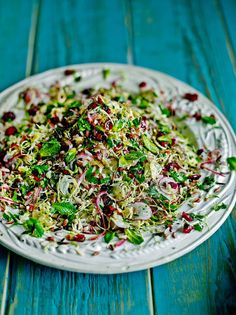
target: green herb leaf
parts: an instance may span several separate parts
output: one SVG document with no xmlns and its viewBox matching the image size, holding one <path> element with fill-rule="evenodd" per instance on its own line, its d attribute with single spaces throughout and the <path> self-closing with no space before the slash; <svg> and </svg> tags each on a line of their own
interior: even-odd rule
<svg viewBox="0 0 236 315">
<path fill-rule="evenodd" d="M 171 114 L 170 110 L 162 105 L 159 105 L 160 109 L 162 114 L 168 117 L 172 115 Z"/>
<path fill-rule="evenodd" d="M 87 170 L 86 175 L 87 182 L 88 180 L 89 182 L 94 184 L 98 184 L 98 180 L 93 174 L 93 167 L 91 167 Z"/>
<path fill-rule="evenodd" d="M 218 211 L 222 209 L 227 209 L 227 205 L 226 204 L 222 202 L 222 203 L 217 204 L 211 207 L 211 210 Z"/>
<path fill-rule="evenodd" d="M 137 128 L 140 124 L 141 122 L 141 118 L 136 118 L 132 121 L 133 125 Z"/>
<path fill-rule="evenodd" d="M 171 177 L 177 182 L 180 183 L 182 183 L 186 181 L 188 177 L 183 173 L 181 172 L 179 173 L 175 171 L 171 171 L 169 172 Z"/>
<path fill-rule="evenodd" d="M 112 131 L 116 131 L 115 132 L 119 131 L 124 127 L 125 121 L 121 119 L 119 120 L 117 120 L 113 126 Z"/>
<path fill-rule="evenodd" d="M 208 191 L 214 186 L 215 181 L 214 176 L 208 176 L 206 177 L 205 177 L 202 183 L 198 183 L 197 185 L 199 189 L 203 190 Z"/>
<path fill-rule="evenodd" d="M 113 231 L 109 231 L 105 234 L 104 239 L 106 243 L 108 243 L 114 238 L 115 234 L 115 232 Z"/>
<path fill-rule="evenodd" d="M 236 171 L 236 157 L 229 157 L 228 159 L 227 157 L 227 162 L 230 169 L 231 170 L 232 170 Z"/>
<path fill-rule="evenodd" d="M 171 137 L 168 135 L 163 135 L 159 137 L 158 138 L 159 141 L 171 143 L 172 141 Z"/>
<path fill-rule="evenodd" d="M 70 149 L 66 154 L 65 157 L 65 161 L 67 164 L 71 162 L 75 159 L 76 155 L 77 152 L 75 148 Z"/>
<path fill-rule="evenodd" d="M 194 230 L 199 231 L 199 232 L 202 231 L 203 227 L 203 226 L 199 224 L 194 224 L 196 225 L 193 225 Z"/>
<path fill-rule="evenodd" d="M 82 104 L 80 101 L 74 101 L 68 105 L 68 108 L 71 109 L 76 108 L 80 108 Z"/>
<path fill-rule="evenodd" d="M 50 157 L 54 156 L 60 152 L 61 147 L 60 143 L 56 140 L 51 140 L 43 144 L 43 145 L 39 152 L 42 157 Z"/>
<path fill-rule="evenodd" d="M 124 158 L 127 160 L 135 160 L 139 159 L 146 156 L 145 155 L 142 151 L 134 151 L 132 152 L 131 152 L 125 155 Z"/>
<path fill-rule="evenodd" d="M 25 221 L 23 225 L 27 232 L 31 234 L 33 236 L 39 238 L 43 236 L 44 232 L 44 230 L 41 224 L 37 219 L 31 218 L 29 220 Z"/>
<path fill-rule="evenodd" d="M 79 131 L 83 132 L 84 131 L 88 130 L 89 131 L 91 130 L 91 126 L 87 120 L 81 117 L 78 119 L 77 125 L 78 124 Z"/>
<path fill-rule="evenodd" d="M 159 199 L 161 201 L 165 201 L 169 199 L 163 195 L 157 190 L 155 186 L 150 186 L 148 192 L 149 195 L 155 199 Z"/>
<path fill-rule="evenodd" d="M 103 73 L 103 78 L 106 80 L 110 75 L 111 74 L 111 70 L 107 68 L 105 69 L 103 69 L 102 75 Z"/>
<path fill-rule="evenodd" d="M 39 175 L 41 175 L 47 172 L 49 168 L 49 166 L 45 164 L 43 165 L 35 165 L 31 168 L 32 172 L 35 171 L 37 171 Z"/>
<path fill-rule="evenodd" d="M 147 136 L 143 135 L 142 140 L 143 138 L 144 145 L 146 148 L 146 149 L 155 154 L 159 152 L 159 150 L 156 145 L 151 141 L 153 140 L 150 140 Z"/>
<path fill-rule="evenodd" d="M 125 229 L 125 233 L 127 237 L 129 242 L 132 243 L 136 245 L 138 245 L 144 242 L 144 240 L 140 232 L 135 231 L 130 229 Z"/>
<path fill-rule="evenodd" d="M 76 208 L 72 203 L 68 202 L 57 202 L 52 204 L 52 213 L 60 213 L 58 214 L 69 216 L 74 215 L 77 210 Z"/>
<path fill-rule="evenodd" d="M 214 125 L 216 123 L 216 119 L 214 117 L 210 116 L 202 116 L 202 118 L 201 118 L 203 122 L 207 124 Z"/>
<path fill-rule="evenodd" d="M 150 105 L 150 103 L 146 100 L 144 99 L 143 98 L 138 106 L 139 108 L 144 109 L 148 108 Z"/>
</svg>

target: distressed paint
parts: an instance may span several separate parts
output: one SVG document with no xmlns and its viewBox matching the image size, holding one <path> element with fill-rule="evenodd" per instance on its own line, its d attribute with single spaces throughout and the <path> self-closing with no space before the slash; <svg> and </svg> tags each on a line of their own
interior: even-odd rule
<svg viewBox="0 0 236 315">
<path fill-rule="evenodd" d="M 170 0 L 163 2 L 150 1 L 148 4 L 141 1 L 131 2 L 132 10 L 132 19 L 134 43 L 134 59 L 136 63 L 166 72 L 189 83 L 197 88 L 214 101 L 230 120 L 234 128 L 236 127 L 235 104 L 236 90 L 236 79 L 234 73 L 232 58 L 232 51 L 234 43 L 232 39 L 232 22 L 226 25 L 226 21 L 222 17 L 222 12 L 218 10 L 221 3 L 212 1 L 177 1 Z M 236 308 L 235 279 L 236 264 L 235 259 L 235 238 L 236 220 L 231 216 L 218 232 L 206 242 L 189 254 L 169 264 L 153 269 L 152 276 L 155 310 L 157 314 L 165 315 L 170 314 L 224 314 L 235 313 Z M 224 1 L 224 10 L 230 11 L 231 6 L 235 10 L 235 3 Z M 142 13 L 142 20 L 139 18 Z"/>
<path fill-rule="evenodd" d="M 149 1 L 116 0 L 90 1 L 43 0 L 39 1 L 14 0 L 10 2 L 0 2 L 0 55 L 0 89 L 4 88 L 27 75 L 66 64 L 104 61 L 133 63 L 166 72 L 193 85 L 214 101 L 221 108 L 236 129 L 235 103 L 236 96 L 235 61 L 236 38 L 234 34 L 236 7 L 235 1 L 229 0 L 189 1 L 185 0 Z M 7 296 L 2 305 L 6 308 L 6 314 L 34 315 L 49 314 L 135 314 L 139 315 L 154 314 L 162 315 L 175 314 L 236 314 L 236 237 L 236 216 L 234 212 L 224 225 L 207 241 L 192 252 L 175 261 L 152 270 L 128 274 L 109 276 L 77 274 L 53 269 L 38 265 L 11 253 L 10 264 L 7 264 L 7 250 L 0 248 L 0 303 L 5 291 Z"/>
</svg>

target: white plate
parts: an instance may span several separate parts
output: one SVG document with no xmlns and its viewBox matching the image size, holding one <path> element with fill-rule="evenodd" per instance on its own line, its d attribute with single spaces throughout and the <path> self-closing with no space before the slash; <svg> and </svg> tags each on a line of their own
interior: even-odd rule
<svg viewBox="0 0 236 315">
<path fill-rule="evenodd" d="M 129 272 L 157 266 L 171 261 L 189 252 L 206 240 L 222 225 L 230 213 L 234 205 L 235 199 L 236 172 L 232 172 L 221 180 L 222 176 L 216 179 L 224 184 L 217 200 L 213 199 L 206 202 L 201 202 L 193 212 L 208 214 L 207 220 L 208 226 L 204 228 L 202 232 L 194 231 L 189 234 L 177 233 L 175 238 L 170 237 L 165 240 L 145 235 L 145 242 L 140 246 L 135 246 L 131 244 L 127 244 L 114 251 L 110 250 L 102 239 L 97 242 L 89 242 L 81 243 L 79 250 L 71 245 L 52 246 L 43 239 L 37 239 L 27 235 L 22 236 L 17 226 L 10 228 L 0 222 L 0 243 L 4 246 L 18 254 L 38 263 L 52 267 L 78 272 L 107 274 Z M 57 80 L 63 80 L 68 84 L 72 79 L 63 75 L 65 69 L 72 68 L 80 72 L 83 79 L 78 85 L 79 89 L 107 84 L 102 78 L 101 71 L 105 68 L 111 69 L 111 75 L 107 81 L 111 81 L 119 77 L 123 77 L 125 86 L 130 89 L 134 89 L 138 82 L 145 81 L 157 90 L 163 90 L 167 99 L 174 99 L 174 103 L 177 108 L 187 109 L 195 113 L 200 108 L 204 115 L 214 114 L 217 119 L 217 125 L 221 128 L 214 128 L 208 125 L 195 124 L 193 119 L 187 122 L 198 140 L 200 148 L 203 144 L 209 148 L 213 149 L 220 144 L 222 151 L 223 160 L 230 156 L 236 156 L 236 142 L 234 134 L 227 120 L 209 100 L 193 88 L 169 76 L 155 71 L 133 66 L 113 64 L 86 64 L 69 66 L 48 71 L 28 78 L 9 88 L 0 94 L 1 113 L 15 106 L 19 92 L 30 86 L 47 86 Z M 196 93 L 200 96 L 197 101 L 190 103 L 181 97 L 187 92 Z M 227 204 L 227 210 L 209 211 L 213 204 L 220 202 Z M 96 251 L 100 252 L 98 256 L 91 255 Z"/>
</svg>

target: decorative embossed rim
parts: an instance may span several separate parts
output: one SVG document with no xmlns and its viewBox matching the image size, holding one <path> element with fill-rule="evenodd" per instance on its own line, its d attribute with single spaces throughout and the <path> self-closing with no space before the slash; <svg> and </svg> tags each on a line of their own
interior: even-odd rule
<svg viewBox="0 0 236 315">
<path fill-rule="evenodd" d="M 228 217 L 233 208 L 236 198 L 235 190 L 236 180 L 236 174 L 232 172 L 227 187 L 222 194 L 223 198 L 227 201 L 228 209 L 224 212 L 216 212 L 210 216 L 208 222 L 209 228 L 201 233 L 194 232 L 184 238 L 168 243 L 167 250 L 163 249 L 164 254 L 159 255 L 159 251 L 152 248 L 145 248 L 135 252 L 131 258 L 122 258 L 117 259 L 113 258 L 103 260 L 98 257 L 90 257 L 89 260 L 78 255 L 76 259 L 70 259 L 71 254 L 65 253 L 54 253 L 43 251 L 41 247 L 33 247 L 25 243 L 21 246 L 17 246 L 17 242 L 14 242 L 12 235 L 6 229 L 4 225 L 0 222 L 0 243 L 7 248 L 20 255 L 33 261 L 47 266 L 70 271 L 103 274 L 108 274 L 130 272 L 144 269 L 160 265 L 171 261 L 180 257 L 194 249 L 215 233 Z M 194 88 L 170 76 L 156 71 L 134 66 L 122 64 L 100 63 L 91 63 L 93 64 L 72 65 L 51 70 L 35 75 L 20 82 L 0 93 L 0 102 L 5 96 L 21 87 L 25 86 L 30 82 L 36 82 L 43 79 L 60 74 L 67 68 L 74 68 L 79 70 L 100 69 L 107 67 L 111 69 L 127 72 L 137 71 L 141 74 L 166 81 L 171 82 L 174 86 L 182 88 L 189 91 L 198 93 L 202 101 L 220 118 L 221 124 L 227 137 L 230 153 L 232 155 L 236 155 L 236 141 L 234 133 L 226 118 L 214 105 L 214 104 Z"/>
</svg>

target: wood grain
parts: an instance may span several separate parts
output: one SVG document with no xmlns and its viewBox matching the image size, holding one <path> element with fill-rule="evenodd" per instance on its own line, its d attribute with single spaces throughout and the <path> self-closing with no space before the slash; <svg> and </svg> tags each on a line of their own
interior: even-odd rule
<svg viewBox="0 0 236 315">
<path fill-rule="evenodd" d="M 139 1 L 131 2 L 132 14 L 134 59 L 136 63 L 168 73 L 189 83 L 197 88 L 211 99 L 221 109 L 231 122 L 236 128 L 235 104 L 236 90 L 236 78 L 233 70 L 232 57 L 229 51 L 229 30 L 226 32 L 226 21 L 220 16 L 223 12 L 219 11 L 219 4 L 212 1 L 175 1 L 169 0 L 164 2 L 156 1 L 143 2 Z M 176 314 L 227 314 L 235 312 L 236 307 L 235 282 L 235 274 L 236 266 L 234 258 L 236 253 L 235 240 L 235 234 L 236 222 L 232 215 L 217 233 L 206 242 L 189 254 L 169 264 L 153 269 L 152 276 L 155 308 L 155 312 L 159 315 Z M 230 10 L 229 4 L 226 0 L 225 7 Z M 230 47 L 233 48 L 233 41 L 230 41 Z"/>
<path fill-rule="evenodd" d="M 194 86 L 214 101 L 236 129 L 235 103 L 236 95 L 236 60 L 235 56 L 236 46 L 235 27 L 236 5 L 234 0 L 189 1 L 185 0 L 147 1 L 136 0 L 110 1 L 55 0 L 23 1 L 12 0 L 8 2 L 0 1 L 0 49 L 1 53 L 0 66 L 0 90 L 30 74 L 67 64 L 105 61 L 127 63 L 133 63 L 166 72 Z M 236 314 L 236 210 L 222 227 L 207 241 L 192 252 L 173 262 L 147 271 L 128 274 L 108 276 L 78 274 L 56 270 L 38 265 L 13 254 L 9 256 L 4 248 L 0 248 L 0 301 L 2 308 L 0 315 L 7 314 L 21 315 L 74 314 L 84 315 L 133 314 L 137 315 L 156 314 L 161 315 L 178 314 L 189 315 Z"/>
<path fill-rule="evenodd" d="M 12 273 L 8 288 L 8 297 L 6 309 L 7 314 L 23 315 L 62 314 L 135 314 L 139 315 L 151 314 L 152 305 L 150 294 L 151 290 L 148 271 L 121 275 L 103 276 L 78 274 L 55 270 L 37 265 L 13 254 L 10 267 Z M 33 65 L 33 72 L 40 72 L 47 69 L 68 64 L 98 61 L 104 61 L 123 62 L 127 61 L 128 42 L 127 31 L 125 27 L 125 12 L 119 1 L 103 1 L 101 5 L 96 1 L 85 2 L 81 1 L 41 1 L 39 12 L 39 18 L 35 32 L 35 40 L 34 51 L 32 55 Z M 137 310 L 137 303 L 141 304 Z M 116 25 L 110 28 L 109 25 Z"/>
<path fill-rule="evenodd" d="M 17 81 L 24 78 L 25 76 L 26 67 L 28 51 L 28 44 L 31 21 L 31 18 L 33 3 L 28 3 L 25 1 L 21 2 L 17 1 L 0 3 L 0 50 L 1 54 L 0 63 L 0 91 Z M 6 249 L 0 247 L 0 315 L 4 314 L 9 276 L 10 255 Z M 19 16 L 24 16 L 24 20 L 20 19 Z M 17 34 L 21 34 L 21 36 L 17 36 Z"/>
</svg>

